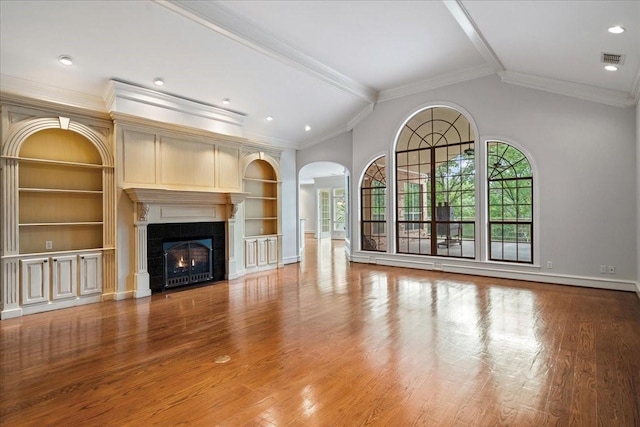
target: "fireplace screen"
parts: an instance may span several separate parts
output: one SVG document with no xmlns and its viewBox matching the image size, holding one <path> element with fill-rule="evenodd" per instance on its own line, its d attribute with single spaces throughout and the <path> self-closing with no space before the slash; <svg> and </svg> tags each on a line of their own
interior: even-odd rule
<svg viewBox="0 0 640 427">
<path fill-rule="evenodd" d="M 164 268 L 164 287 L 168 288 L 207 281 L 213 279 L 212 256 L 212 238 L 204 239 L 174 242 L 163 242 Z"/>
</svg>

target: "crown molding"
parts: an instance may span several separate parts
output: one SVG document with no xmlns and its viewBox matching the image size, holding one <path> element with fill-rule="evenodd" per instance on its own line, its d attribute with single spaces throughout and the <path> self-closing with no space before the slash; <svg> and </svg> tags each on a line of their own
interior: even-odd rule
<svg viewBox="0 0 640 427">
<path fill-rule="evenodd" d="M 309 148 L 313 146 L 326 141 L 333 138 L 351 131 L 353 129 L 349 129 L 345 127 L 344 128 L 340 128 L 333 130 L 335 131 L 328 132 L 321 136 L 317 138 L 308 140 L 300 144 L 299 148 L 300 150 Z"/>
<path fill-rule="evenodd" d="M 499 73 L 503 82 L 544 91 L 613 106 L 620 107 L 629 107 L 634 106 L 636 102 L 630 93 L 614 90 L 595 87 L 583 84 L 554 79 L 538 76 L 507 70 Z"/>
<path fill-rule="evenodd" d="M 494 72 L 499 73 L 506 69 L 495 52 L 484 37 L 467 11 L 460 0 L 443 0 L 443 2 L 467 36 Z"/>
<path fill-rule="evenodd" d="M 291 141 L 279 138 L 270 137 L 259 134 L 258 133 L 248 132 L 245 131 L 245 137 L 248 141 L 243 144 L 264 150 L 271 150 L 278 149 L 282 150 L 287 149 L 296 150 L 299 148 L 298 144 Z"/>
<path fill-rule="evenodd" d="M 379 102 L 382 102 L 423 92 L 483 77 L 496 73 L 489 65 L 484 64 L 479 66 L 467 69 L 449 73 L 419 82 L 387 90 L 381 91 L 379 97 Z"/>
<path fill-rule="evenodd" d="M 372 114 L 375 108 L 375 104 L 369 104 L 364 108 L 353 118 L 347 123 L 347 130 L 352 130 L 359 123 L 371 114 Z"/>
<path fill-rule="evenodd" d="M 242 137 L 244 115 L 217 107 L 159 92 L 115 80 L 110 80 L 103 97 L 110 113 L 115 114 L 134 116 L 156 121 L 160 121 L 237 137 Z"/>
<path fill-rule="evenodd" d="M 101 97 L 39 83 L 3 74 L 0 77 L 0 90 L 4 93 L 26 98 L 35 99 L 44 102 L 68 107 L 81 110 L 86 110 L 103 113 L 107 112 L 104 101 Z"/>
<path fill-rule="evenodd" d="M 342 74 L 323 63 L 309 56 L 277 38 L 222 6 L 213 2 L 174 0 L 153 0 L 158 4 L 214 31 L 280 62 L 290 65 L 358 98 L 373 104 L 377 99 L 378 92 Z"/>
</svg>

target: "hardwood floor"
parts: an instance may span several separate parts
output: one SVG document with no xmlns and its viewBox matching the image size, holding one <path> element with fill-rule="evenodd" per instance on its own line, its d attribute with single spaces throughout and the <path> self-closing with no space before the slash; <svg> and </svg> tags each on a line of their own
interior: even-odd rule
<svg viewBox="0 0 640 427">
<path fill-rule="evenodd" d="M 640 303 L 635 294 L 347 263 L 340 242 L 307 243 L 305 261 L 282 269 L 188 290 L 154 295 L 148 299 L 107 302 L 0 321 L 0 426 L 146 426 L 150 425 L 229 426 L 414 426 L 494 426 L 640 426 Z M 223 355 L 231 357 L 227 363 L 217 363 Z"/>
</svg>

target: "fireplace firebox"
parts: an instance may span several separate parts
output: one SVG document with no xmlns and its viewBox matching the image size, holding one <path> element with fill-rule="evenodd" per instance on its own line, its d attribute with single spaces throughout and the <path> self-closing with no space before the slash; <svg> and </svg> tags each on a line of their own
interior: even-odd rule
<svg viewBox="0 0 640 427">
<path fill-rule="evenodd" d="M 226 279 L 226 243 L 225 222 L 201 222 L 179 223 L 149 224 L 147 230 L 147 261 L 149 276 L 149 286 L 152 293 L 161 292 L 179 287 L 187 287 L 200 282 L 216 282 Z M 205 247 L 211 248 L 211 266 L 209 270 L 210 278 L 206 279 L 206 271 L 199 268 L 195 270 L 191 268 L 191 279 L 197 280 L 189 284 L 184 277 L 178 280 L 178 273 L 183 269 L 187 272 L 185 264 L 195 263 L 196 258 L 183 252 L 176 260 L 178 264 L 182 256 L 183 266 L 176 268 L 176 272 L 170 285 L 166 287 L 165 272 L 165 251 L 172 246 L 184 251 L 184 247 L 178 245 L 188 241 L 195 242 L 206 241 Z M 172 268 L 170 276 L 174 275 Z M 192 243 L 191 248 L 195 248 Z"/>
<path fill-rule="evenodd" d="M 205 239 L 171 242 L 163 242 L 164 272 L 164 287 L 169 288 L 208 281 L 213 278 L 212 251 L 212 239 Z"/>
</svg>

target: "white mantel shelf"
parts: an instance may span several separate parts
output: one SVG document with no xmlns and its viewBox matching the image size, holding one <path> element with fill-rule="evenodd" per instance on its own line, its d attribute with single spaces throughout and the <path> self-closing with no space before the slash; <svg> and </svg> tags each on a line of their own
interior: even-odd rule
<svg viewBox="0 0 640 427">
<path fill-rule="evenodd" d="M 130 199 L 136 203 L 151 204 L 192 206 L 208 206 L 224 204 L 231 204 L 236 205 L 244 201 L 248 194 L 244 192 L 225 191 L 206 191 L 170 189 L 135 187 L 123 189 Z"/>
</svg>

